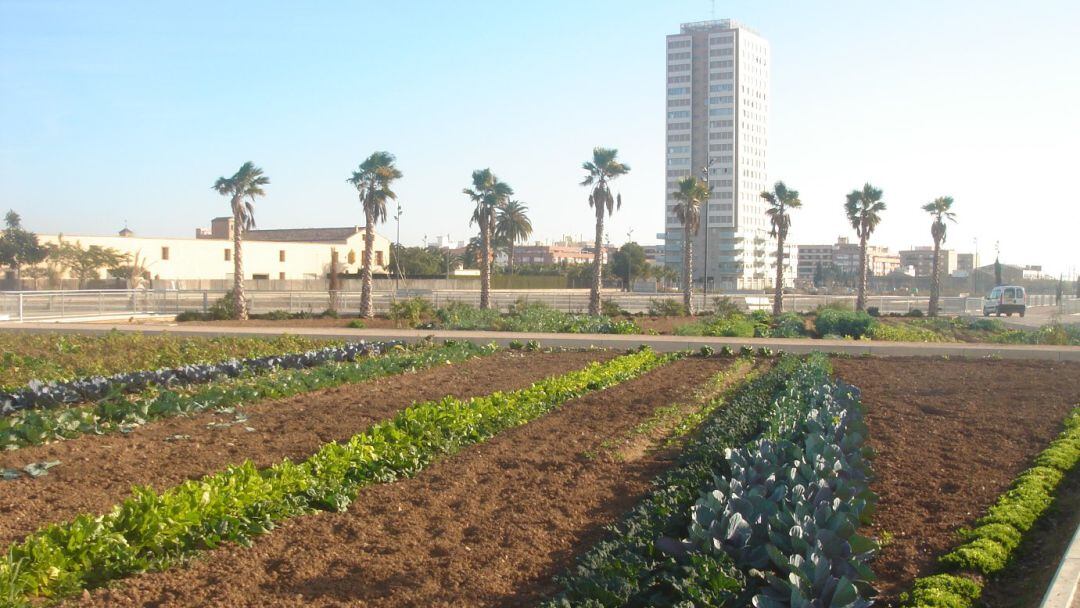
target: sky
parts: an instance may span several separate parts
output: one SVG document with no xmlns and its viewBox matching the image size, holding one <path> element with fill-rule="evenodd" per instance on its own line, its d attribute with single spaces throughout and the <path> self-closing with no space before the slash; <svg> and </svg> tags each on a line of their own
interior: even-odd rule
<svg viewBox="0 0 1080 608">
<path fill-rule="evenodd" d="M 1080 3 L 1070 0 L 932 2 L 633 0 L 338 2 L 200 2 L 0 0 L 0 208 L 18 210 L 28 228 L 43 233 L 110 234 L 127 225 L 141 235 L 188 236 L 228 210 L 228 202 L 209 187 L 251 159 L 272 179 L 266 197 L 257 201 L 256 220 L 262 228 L 362 225 L 356 193 L 344 180 L 375 149 L 393 152 L 405 176 L 396 187 L 402 207 L 401 242 L 414 245 L 443 234 L 458 242 L 472 236 L 470 203 L 461 193 L 474 169 L 489 167 L 529 206 L 537 241 L 593 233 L 581 167 L 595 146 L 615 147 L 632 172 L 616 182 L 625 204 L 608 222 L 609 241 L 655 243 L 663 229 L 665 88 L 665 38 L 685 22 L 732 17 L 764 35 L 772 46 L 772 88 L 768 174 L 800 191 L 803 208 L 794 213 L 791 238 L 795 243 L 829 243 L 853 233 L 843 214 L 844 195 L 868 181 L 884 190 L 887 209 L 872 242 L 898 249 L 930 244 L 930 221 L 920 206 L 938 196 L 953 195 L 959 223 L 950 226 L 946 246 L 972 252 L 976 238 L 981 262 L 993 259 L 996 244 L 1005 263 L 1040 264 L 1052 274 L 1080 271 L 1080 202 L 1070 181 L 1080 175 Z M 395 239 L 393 220 L 380 231 Z"/>
</svg>

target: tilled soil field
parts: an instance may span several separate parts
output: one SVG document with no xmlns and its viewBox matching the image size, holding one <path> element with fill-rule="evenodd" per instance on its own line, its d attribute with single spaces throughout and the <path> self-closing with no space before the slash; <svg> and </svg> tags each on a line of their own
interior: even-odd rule
<svg viewBox="0 0 1080 608">
<path fill-rule="evenodd" d="M 879 605 L 895 605 L 897 595 L 909 587 L 915 577 L 933 573 L 937 558 L 957 543 L 957 529 L 971 525 L 996 499 L 1061 430 L 1063 417 L 1080 401 L 1080 365 L 1073 363 L 860 358 L 834 360 L 835 375 L 861 389 L 869 428 L 869 445 L 875 450 L 873 490 L 881 497 L 871 527 L 873 537 L 891 537 L 871 566 L 878 577 Z"/>
<path fill-rule="evenodd" d="M 552 413 L 432 465 L 413 479 L 365 488 L 346 512 L 299 517 L 255 541 L 253 547 L 226 546 L 183 568 L 138 576 L 111 589 L 101 589 L 71 603 L 98 606 L 517 606 L 530 605 L 555 591 L 550 579 L 603 535 L 603 527 L 629 509 L 648 490 L 649 480 L 672 464 L 673 451 L 647 451 L 632 459 L 589 458 L 606 440 L 623 436 L 660 407 L 686 400 L 709 378 L 726 367 L 731 360 L 693 358 L 666 365 L 639 378 L 572 400 Z"/>
<path fill-rule="evenodd" d="M 451 365 L 253 404 L 241 408 L 248 420 L 227 426 L 207 426 L 234 420 L 232 416 L 206 412 L 190 417 L 176 417 L 153 422 L 128 434 L 88 435 L 66 441 L 0 453 L 0 468 L 19 468 L 33 462 L 56 460 L 62 462 L 45 476 L 0 482 L 0 541 L 4 546 L 19 540 L 44 524 L 66 520 L 80 513 L 103 513 L 128 496 L 132 485 L 148 485 L 160 490 L 249 459 L 262 468 L 286 458 L 304 459 L 326 442 L 344 440 L 415 402 L 442 398 L 446 396 L 467 397 L 520 388 L 547 376 L 561 374 L 617 355 L 602 351 L 535 353 L 510 351 Z"/>
</svg>

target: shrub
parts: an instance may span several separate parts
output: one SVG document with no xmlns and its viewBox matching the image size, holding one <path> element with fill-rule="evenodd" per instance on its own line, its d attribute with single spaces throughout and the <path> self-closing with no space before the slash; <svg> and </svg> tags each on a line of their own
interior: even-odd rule
<svg viewBox="0 0 1080 608">
<path fill-rule="evenodd" d="M 817 306 L 814 312 L 817 314 L 826 310 L 849 311 L 853 311 L 854 307 L 851 301 L 845 300 L 836 300 Z"/>
<path fill-rule="evenodd" d="M 870 329 L 869 336 L 872 340 L 887 341 L 912 342 L 939 342 L 943 339 L 941 335 L 932 330 L 905 324 L 874 323 Z"/>
<path fill-rule="evenodd" d="M 259 318 L 268 320 L 279 321 L 289 320 L 295 317 L 287 311 L 279 309 L 260 315 L 250 315 L 254 318 Z"/>
<path fill-rule="evenodd" d="M 822 336 L 832 334 L 851 337 L 857 339 L 861 338 L 868 333 L 876 322 L 867 313 L 832 309 L 824 309 L 819 312 L 815 320 L 815 328 L 818 334 Z"/>
<path fill-rule="evenodd" d="M 361 329 L 365 328 L 365 322 L 361 319 L 354 319 L 349 321 L 347 325 L 348 328 Z"/>
<path fill-rule="evenodd" d="M 204 313 L 196 311 L 189 310 L 183 311 L 176 315 L 175 320 L 177 322 L 185 322 L 207 320 L 208 318 Z"/>
<path fill-rule="evenodd" d="M 715 316 L 679 326 L 675 330 L 675 335 L 690 336 L 737 337 L 755 337 L 755 325 L 753 321 L 741 313 L 736 313 L 722 317 Z"/>
<path fill-rule="evenodd" d="M 713 298 L 714 312 L 717 316 L 726 316 L 735 313 L 742 312 L 739 306 L 730 296 L 722 296 Z"/>
<path fill-rule="evenodd" d="M 231 290 L 213 303 L 209 309 L 208 314 L 209 319 L 214 320 L 228 320 L 236 318 L 236 310 L 234 292 Z"/>
<path fill-rule="evenodd" d="M 604 316 L 613 317 L 623 315 L 627 313 L 614 301 L 610 299 L 604 299 L 601 304 L 601 312 Z"/>
<path fill-rule="evenodd" d="M 648 314 L 651 316 L 660 316 L 664 317 L 673 316 L 684 316 L 688 314 L 686 308 L 683 303 L 677 300 L 668 298 L 653 298 L 649 300 Z"/>
<path fill-rule="evenodd" d="M 768 334 L 772 337 L 783 338 L 800 338 L 806 335 L 805 323 L 802 317 L 795 313 L 787 312 L 773 319 L 773 326 Z"/>
<path fill-rule="evenodd" d="M 875 317 L 880 317 L 880 311 L 879 307 L 875 306 L 867 307 L 866 311 L 870 316 Z"/>
<path fill-rule="evenodd" d="M 479 309 L 469 304 L 462 302 L 452 302 L 436 311 L 436 317 L 441 327 L 447 329 L 470 330 L 500 330 L 501 318 L 498 312 L 492 309 Z"/>
<path fill-rule="evenodd" d="M 435 312 L 430 302 L 420 297 L 415 297 L 399 302 L 395 302 L 390 305 L 389 318 L 398 321 L 403 321 L 411 327 L 418 325 L 424 320 L 433 316 Z"/>
<path fill-rule="evenodd" d="M 921 309 L 916 308 L 908 311 L 905 316 L 915 318 L 919 318 L 925 316 Z"/>
</svg>

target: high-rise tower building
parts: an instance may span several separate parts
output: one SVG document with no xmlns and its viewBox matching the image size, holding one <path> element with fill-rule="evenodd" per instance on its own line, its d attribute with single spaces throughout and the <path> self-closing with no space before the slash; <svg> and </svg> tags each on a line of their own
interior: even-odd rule
<svg viewBox="0 0 1080 608">
<path fill-rule="evenodd" d="M 699 286 L 707 272 L 710 290 L 764 289 L 772 285 L 775 277 L 775 240 L 769 236 L 770 227 L 761 192 L 769 187 L 767 180 L 770 52 L 768 42 L 755 32 L 730 19 L 683 24 L 678 34 L 667 36 L 666 139 L 665 265 L 682 268 L 683 228 L 673 211 L 680 178 L 690 175 L 701 177 L 707 172 L 711 195 L 707 205 L 702 206 L 700 227 L 694 242 L 694 277 Z"/>
</svg>

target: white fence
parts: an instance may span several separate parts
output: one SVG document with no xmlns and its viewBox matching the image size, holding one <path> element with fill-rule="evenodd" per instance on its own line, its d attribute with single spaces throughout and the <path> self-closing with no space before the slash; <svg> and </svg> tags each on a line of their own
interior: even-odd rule
<svg viewBox="0 0 1080 608">
<path fill-rule="evenodd" d="M 213 290 L 67 290 L 48 291 L 0 292 L 0 320 L 41 320 L 121 317 L 140 315 L 172 315 L 188 310 L 205 312 L 227 292 Z M 251 291 L 247 293 L 251 313 L 277 311 L 320 313 L 329 307 L 329 293 L 314 291 Z M 491 303 L 502 310 L 519 301 L 543 303 L 562 311 L 581 312 L 588 308 L 588 290 L 492 290 Z M 377 312 L 387 313 L 392 303 L 412 297 L 422 297 L 437 307 L 456 301 L 478 305 L 480 294 L 474 290 L 401 290 L 374 292 L 374 304 Z M 614 302 L 622 309 L 632 313 L 647 312 L 653 300 L 664 299 L 681 301 L 681 294 L 641 294 L 610 290 L 604 292 L 603 298 Z M 784 310 L 802 312 L 838 302 L 850 307 L 854 304 L 854 296 L 813 295 L 784 295 Z M 927 297 L 872 296 L 867 298 L 867 306 L 877 307 L 882 314 L 907 312 L 914 309 L 927 310 Z M 744 310 L 771 309 L 771 295 L 735 294 L 710 295 L 707 303 L 702 295 L 695 294 L 699 310 L 712 310 L 715 297 L 727 297 Z M 943 314 L 981 314 L 982 298 L 945 297 L 940 300 Z M 338 293 L 338 312 L 345 315 L 359 313 L 360 292 L 344 291 Z M 1054 296 L 1030 295 L 1028 305 L 1032 307 L 1055 306 Z M 1069 296 L 1061 304 L 1061 312 L 1068 314 L 1080 312 L 1080 300 Z"/>
</svg>

